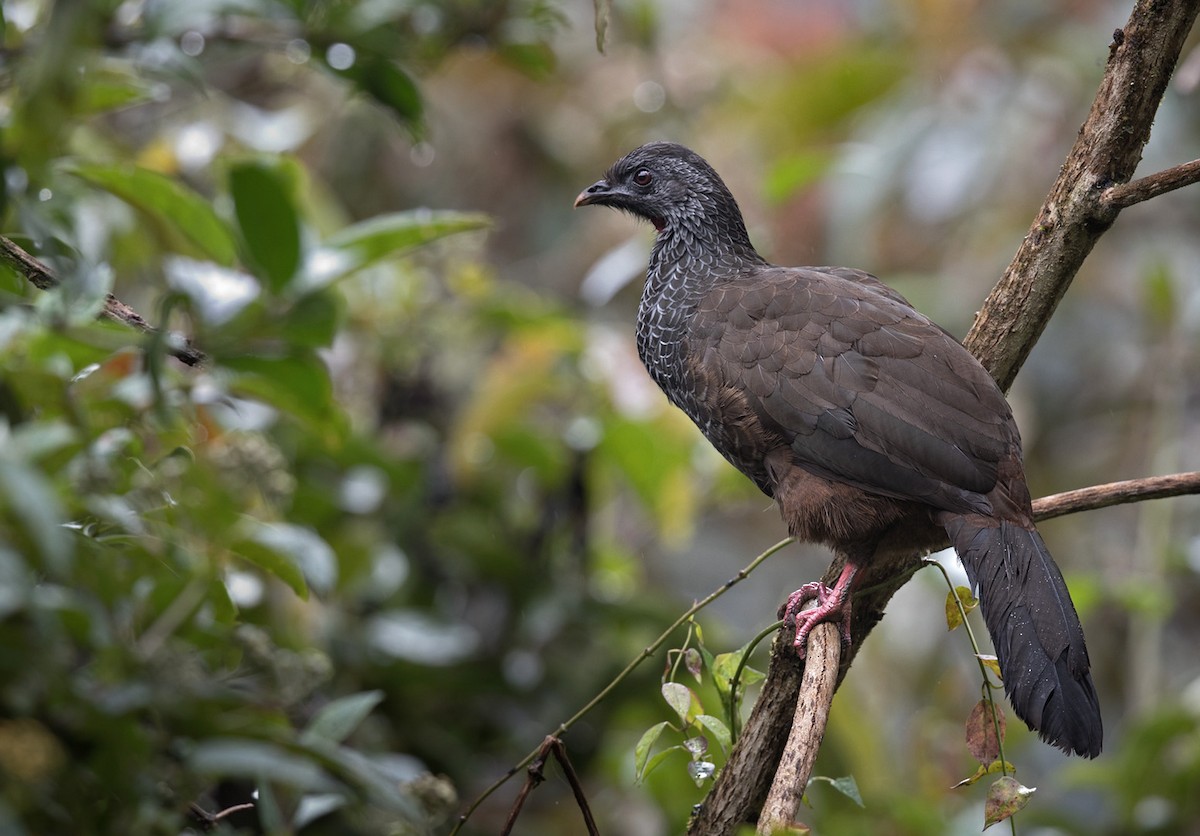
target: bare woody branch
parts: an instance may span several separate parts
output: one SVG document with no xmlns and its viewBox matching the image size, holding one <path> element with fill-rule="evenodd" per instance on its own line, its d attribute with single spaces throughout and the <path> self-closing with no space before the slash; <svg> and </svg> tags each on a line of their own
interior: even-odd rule
<svg viewBox="0 0 1200 836">
<path fill-rule="evenodd" d="M 1108 206 L 1118 208 L 1126 208 L 1182 187 L 1200 181 L 1200 158 L 1121 185 L 1112 186 L 1103 193 L 1102 200 Z"/>
<path fill-rule="evenodd" d="M 42 290 L 51 290 L 60 284 L 59 279 L 48 266 L 6 237 L 0 235 L 0 261 L 5 262 L 32 284 Z M 147 320 L 112 294 L 107 294 L 103 314 L 106 318 L 146 334 L 160 333 Z M 206 354 L 191 345 L 188 340 L 171 333 L 164 342 L 166 352 L 189 366 L 198 366 L 206 360 Z"/>
<path fill-rule="evenodd" d="M 1058 177 L 1008 268 L 986 300 L 964 343 L 1007 390 L 1095 243 L 1125 207 L 1160 187 L 1134 184 L 1123 194 L 1115 184 L 1129 184 L 1140 160 L 1153 120 L 1186 38 L 1200 9 L 1200 0 L 1163 3 L 1156 0 L 1138 0 L 1125 27 L 1115 33 L 1106 70 L 1088 116 Z M 793 786 L 770 789 L 786 746 L 813 750 L 788 754 L 790 762 L 811 762 L 824 734 L 824 724 L 808 722 L 796 741 L 788 741 L 802 670 L 787 641 L 776 641 L 764 689 L 720 778 L 690 824 L 689 834 L 725 834 L 764 810 L 764 817 L 779 816 L 765 826 L 788 824 L 794 815 L 763 808 L 769 789 L 773 797 L 795 797 L 804 790 L 810 774 L 788 770 L 784 779 Z M 828 645 L 839 642 L 836 631 L 813 631 L 808 648 L 809 665 L 824 659 L 823 670 L 808 680 L 816 684 L 844 676 L 860 645 L 880 618 L 890 597 L 910 577 L 916 560 L 945 541 L 927 525 L 914 524 L 881 545 L 861 582 L 864 593 L 856 598 L 852 641 L 838 664 Z M 834 560 L 823 580 L 832 584 L 841 570 L 841 560 Z M 1191 173 L 1177 173 L 1168 178 L 1181 184 Z M 799 700 L 813 699 L 807 688 Z M 1096 496 L 1084 496 L 1077 501 L 1096 501 Z"/>
</svg>

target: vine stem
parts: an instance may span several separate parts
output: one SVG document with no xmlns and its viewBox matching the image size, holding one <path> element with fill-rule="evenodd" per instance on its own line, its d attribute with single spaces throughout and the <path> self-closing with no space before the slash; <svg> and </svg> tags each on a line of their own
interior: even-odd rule
<svg viewBox="0 0 1200 836">
<path fill-rule="evenodd" d="M 602 690 L 570 718 L 560 724 L 553 733 L 553 737 L 560 737 L 599 704 L 643 662 L 659 650 L 675 630 L 691 619 L 699 612 L 749 576 L 754 570 L 771 556 L 795 542 L 795 537 L 788 537 L 776 543 L 761 553 L 731 578 L 703 599 L 694 604 L 674 621 L 662 634 L 643 650 Z M 448 836 L 456 836 L 466 822 L 481 804 L 518 772 L 534 761 L 542 748 L 541 743 L 480 794 L 462 814 Z"/>
<path fill-rule="evenodd" d="M 975 659 L 981 674 L 983 686 L 982 692 L 987 701 L 996 737 L 998 754 L 1002 776 L 1006 776 L 1008 764 L 1003 749 L 1003 741 L 995 702 L 992 696 L 992 691 L 995 687 L 991 681 L 988 669 L 981 658 L 980 648 L 968 619 L 966 609 L 945 567 L 938 561 L 928 557 L 921 560 L 923 564 L 935 566 L 943 577 L 954 600 L 974 654 Z M 1008 820 L 1012 834 L 1016 836 L 1015 816 L 1009 816 Z"/>
</svg>

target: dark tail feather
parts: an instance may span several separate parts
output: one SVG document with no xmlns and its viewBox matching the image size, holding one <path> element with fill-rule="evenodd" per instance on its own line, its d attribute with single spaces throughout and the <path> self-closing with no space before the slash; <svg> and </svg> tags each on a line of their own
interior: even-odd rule
<svg viewBox="0 0 1200 836">
<path fill-rule="evenodd" d="M 977 588 L 983 615 L 994 645 L 1007 693 L 1015 712 L 1044 740 L 1068 752 L 1095 758 L 1102 748 L 1102 721 L 1082 629 L 1064 580 L 1037 531 L 1012 521 L 948 515 L 942 521 L 973 585 Z"/>
</svg>

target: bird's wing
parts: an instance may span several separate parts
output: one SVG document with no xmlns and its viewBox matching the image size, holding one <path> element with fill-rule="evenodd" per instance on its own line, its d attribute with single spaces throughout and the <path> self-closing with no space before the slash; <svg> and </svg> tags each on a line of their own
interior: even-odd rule
<svg viewBox="0 0 1200 836">
<path fill-rule="evenodd" d="M 983 368 L 955 339 L 909 306 L 894 292 L 883 293 L 860 278 L 801 268 L 767 268 L 715 286 L 700 305 L 691 330 L 689 356 L 696 357 L 704 379 L 738 391 L 765 429 L 791 445 L 797 462 L 814 473 L 876 493 L 923 502 L 949 511 L 990 511 L 985 495 L 996 485 L 999 465 L 1019 450 L 1019 438 L 1004 396 Z"/>
</svg>

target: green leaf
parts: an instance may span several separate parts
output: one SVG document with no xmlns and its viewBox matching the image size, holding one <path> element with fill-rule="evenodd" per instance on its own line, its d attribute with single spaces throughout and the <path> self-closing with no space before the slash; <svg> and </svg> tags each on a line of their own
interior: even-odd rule
<svg viewBox="0 0 1200 836">
<path fill-rule="evenodd" d="M 311 529 L 290 523 L 274 522 L 269 523 L 246 518 L 244 524 L 248 531 L 247 536 L 241 543 L 252 542 L 284 558 L 293 566 L 299 569 L 307 586 L 322 594 L 331 591 L 336 582 L 337 574 L 336 556 L 327 542 Z"/>
<path fill-rule="evenodd" d="M 0 504 L 8 507 L 11 521 L 23 531 L 29 542 L 40 554 L 47 567 L 57 571 L 65 571 L 72 556 L 74 542 L 68 529 L 64 527 L 65 517 L 57 496 L 39 471 L 20 462 L 0 457 L 0 497 L 8 501 Z"/>
<path fill-rule="evenodd" d="M 307 347 L 326 347 L 331 345 L 336 335 L 342 308 L 342 296 L 326 288 L 306 294 L 296 301 L 285 315 L 282 324 L 282 335 L 291 345 Z"/>
<path fill-rule="evenodd" d="M 419 89 L 414 81 L 396 62 L 383 57 L 367 55 L 359 58 L 350 68 L 337 72 L 353 80 L 358 88 L 389 109 L 408 127 L 415 132 L 419 131 L 424 114 L 424 108 Z"/>
<path fill-rule="evenodd" d="M 973 595 L 970 589 L 964 586 L 957 586 L 954 590 L 948 592 L 945 604 L 945 616 L 949 631 L 954 630 L 963 623 L 963 613 L 971 611 L 977 607 L 979 602 Z"/>
<path fill-rule="evenodd" d="M 308 725 L 301 738 L 302 742 L 317 738 L 323 739 L 337 743 L 346 739 L 384 698 L 383 691 L 373 690 L 343 697 L 332 702 L 322 708 Z"/>
<path fill-rule="evenodd" d="M 661 691 L 663 698 L 685 724 L 689 724 L 697 712 L 693 709 L 699 706 L 695 696 L 688 687 L 676 682 L 667 682 L 662 685 Z"/>
<path fill-rule="evenodd" d="M 790 198 L 798 191 L 821 177 L 829 168 L 834 158 L 830 152 L 823 150 L 795 152 L 775 163 L 765 179 L 764 195 L 768 201 L 778 204 Z"/>
<path fill-rule="evenodd" d="M 635 777 L 639 783 L 643 780 L 646 773 L 648 760 L 653 746 L 664 730 L 670 725 L 666 720 L 651 727 L 644 732 L 635 747 Z"/>
<path fill-rule="evenodd" d="M 703 727 L 712 734 L 725 753 L 728 753 L 732 745 L 732 739 L 730 731 L 727 725 L 720 718 L 706 714 L 698 714 L 695 718 L 695 722 Z"/>
<path fill-rule="evenodd" d="M 1015 779 L 1009 776 L 999 778 L 990 788 L 985 803 L 985 819 L 984 830 L 994 824 L 1009 818 L 1025 807 L 1036 788 L 1026 788 Z"/>
<path fill-rule="evenodd" d="M 213 210 L 209 201 L 171 178 L 150 170 L 127 165 L 73 162 L 66 165 L 66 171 L 107 191 L 177 230 L 210 259 L 224 266 L 231 266 L 236 258 L 236 243 L 229 229 Z"/>
<path fill-rule="evenodd" d="M 302 599 L 308 599 L 308 587 L 301 568 L 292 560 L 291 556 L 252 538 L 243 538 L 235 541 L 230 548 L 238 556 L 254 564 L 283 582 L 288 586 Z"/>
<path fill-rule="evenodd" d="M 242 777 L 252 779 L 269 778 L 271 782 L 285 784 L 302 790 L 315 791 L 330 791 L 340 786 L 308 757 L 271 743 L 252 740 L 216 738 L 196 744 L 188 759 L 189 767 L 194 772 L 222 777 Z"/>
<path fill-rule="evenodd" d="M 865 805 L 853 776 L 846 776 L 834 779 L 824 776 L 814 776 L 809 781 L 808 786 L 818 782 L 826 783 L 864 809 Z"/>
<path fill-rule="evenodd" d="M 328 432 L 335 417 L 332 389 L 327 367 L 316 355 L 306 351 L 298 351 L 291 354 L 274 357 L 258 355 L 245 355 L 224 357 L 219 361 L 223 367 L 236 373 L 230 383 L 230 388 L 235 394 L 257 398 L 296 418 L 306 421 L 314 429 Z"/>
<path fill-rule="evenodd" d="M 643 772 L 643 779 L 661 764 L 666 758 L 670 756 L 676 751 L 682 751 L 686 752 L 682 745 L 674 745 L 656 754 L 650 758 Z"/>
<path fill-rule="evenodd" d="M 275 295 L 285 290 L 295 275 L 301 262 L 301 246 L 300 223 L 295 204 L 292 183 L 279 165 L 260 161 L 249 161 L 236 164 L 230 169 L 229 180 L 237 220 L 251 260 L 265 275 L 267 288 Z"/>
<path fill-rule="evenodd" d="M 311 253 L 305 268 L 307 283 L 316 286 L 328 284 L 380 260 L 401 254 L 419 246 L 452 234 L 485 228 L 491 224 L 490 218 L 482 214 L 440 210 L 420 209 L 377 216 L 346 227 L 328 238 L 321 247 Z"/>
<path fill-rule="evenodd" d="M 957 789 L 966 786 L 973 785 L 987 775 L 999 772 L 1015 773 L 1016 769 L 1014 765 L 1007 761 L 995 760 L 985 766 L 981 764 L 973 775 L 959 782 L 951 787 L 951 789 Z"/>
</svg>

